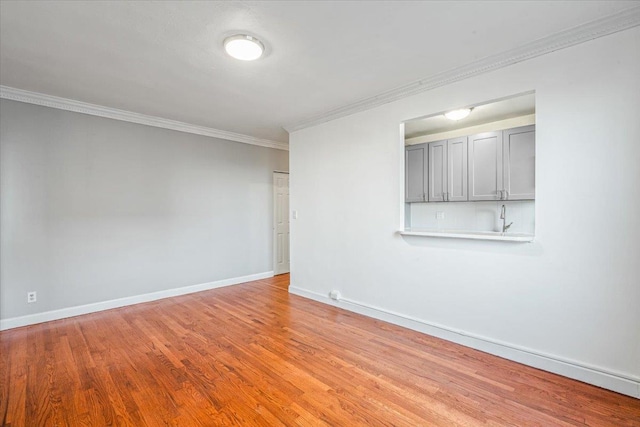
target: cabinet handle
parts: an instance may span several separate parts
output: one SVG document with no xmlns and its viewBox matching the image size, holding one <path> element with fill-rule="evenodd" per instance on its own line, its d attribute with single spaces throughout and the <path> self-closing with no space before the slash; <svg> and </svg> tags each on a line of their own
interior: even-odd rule
<svg viewBox="0 0 640 427">
<path fill-rule="evenodd" d="M 509 194 L 509 193 L 506 189 L 505 191 L 505 200 L 508 200 Z"/>
</svg>

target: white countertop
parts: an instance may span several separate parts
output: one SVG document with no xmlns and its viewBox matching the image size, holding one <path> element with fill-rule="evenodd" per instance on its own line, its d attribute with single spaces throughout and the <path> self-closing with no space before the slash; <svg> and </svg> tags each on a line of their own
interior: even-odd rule
<svg viewBox="0 0 640 427">
<path fill-rule="evenodd" d="M 443 238 L 455 238 L 481 240 L 503 241 L 512 242 L 531 242 L 535 239 L 533 234 L 519 233 L 506 233 L 487 231 L 475 231 L 453 230 L 439 230 L 413 229 L 400 230 L 399 234 L 406 236 L 438 237 Z"/>
</svg>

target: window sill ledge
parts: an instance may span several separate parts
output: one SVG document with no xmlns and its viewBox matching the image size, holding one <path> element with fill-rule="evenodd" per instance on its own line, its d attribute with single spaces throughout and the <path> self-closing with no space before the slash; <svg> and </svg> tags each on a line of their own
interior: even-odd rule
<svg viewBox="0 0 640 427">
<path fill-rule="evenodd" d="M 453 238 L 464 239 L 497 241 L 514 242 L 533 242 L 535 236 L 531 234 L 521 233 L 509 233 L 474 231 L 440 230 L 410 229 L 398 231 L 399 235 L 408 236 L 446 238 Z"/>
</svg>

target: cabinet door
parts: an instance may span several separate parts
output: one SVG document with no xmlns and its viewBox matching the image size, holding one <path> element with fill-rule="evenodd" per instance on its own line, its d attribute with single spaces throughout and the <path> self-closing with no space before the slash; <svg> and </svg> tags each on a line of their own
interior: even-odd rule
<svg viewBox="0 0 640 427">
<path fill-rule="evenodd" d="M 469 200 L 497 200 L 501 199 L 503 187 L 503 162 L 502 158 L 503 154 L 502 131 L 496 132 L 489 132 L 473 135 L 468 137 L 468 148 Z"/>
<path fill-rule="evenodd" d="M 503 131 L 503 142 L 504 186 L 506 199 L 511 200 L 520 200 L 535 199 L 535 125 L 530 125 Z"/>
<path fill-rule="evenodd" d="M 468 149 L 467 136 L 461 138 L 451 139 L 447 141 L 447 193 L 446 197 L 447 201 L 468 201 L 468 182 L 467 178 L 468 164 Z"/>
<path fill-rule="evenodd" d="M 447 140 L 429 143 L 429 165 L 428 169 L 429 173 L 428 200 L 430 201 L 446 201 L 447 183 Z"/>
<path fill-rule="evenodd" d="M 426 144 L 420 144 L 405 147 L 405 202 L 409 203 L 414 202 L 421 202 L 426 201 L 425 194 L 427 190 L 428 175 L 427 172 L 427 162 L 428 156 Z"/>
</svg>

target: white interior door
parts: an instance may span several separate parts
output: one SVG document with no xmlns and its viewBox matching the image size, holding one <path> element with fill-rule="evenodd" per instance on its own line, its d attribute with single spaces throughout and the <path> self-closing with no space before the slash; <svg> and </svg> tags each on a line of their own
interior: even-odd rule
<svg viewBox="0 0 640 427">
<path fill-rule="evenodd" d="M 288 273 L 290 269 L 289 234 L 290 233 L 289 206 L 289 173 L 274 172 L 274 274 L 279 274 Z"/>
</svg>

